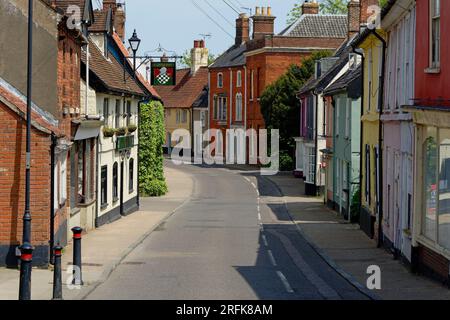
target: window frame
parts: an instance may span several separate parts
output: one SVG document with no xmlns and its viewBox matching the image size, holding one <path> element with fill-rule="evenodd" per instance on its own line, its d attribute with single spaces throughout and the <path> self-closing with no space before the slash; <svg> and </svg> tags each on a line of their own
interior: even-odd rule
<svg viewBox="0 0 450 320">
<path fill-rule="evenodd" d="M 130 158 L 129 163 L 129 173 L 128 171 L 129 177 L 128 176 L 129 183 L 129 187 L 128 189 L 130 194 L 134 192 L 134 165 L 135 163 L 134 158 Z"/>
<path fill-rule="evenodd" d="M 441 60 L 441 21 L 440 17 L 441 13 L 441 0 L 430 0 L 429 5 L 429 15 L 430 13 L 429 20 L 430 25 L 429 34 L 430 39 L 429 50 L 429 59 L 430 59 L 429 63 L 431 69 L 439 69 Z M 435 53 L 434 49 L 435 40 L 434 27 L 434 23 L 437 22 L 438 29 L 437 30 L 437 48 Z M 439 13 L 437 15 L 435 11 L 436 7 L 439 9 Z"/>
<path fill-rule="evenodd" d="M 239 121 L 238 122 L 242 121 L 242 102 L 243 104 L 242 97 L 242 93 L 238 93 L 236 94 L 235 115 L 235 121 Z"/>
<path fill-rule="evenodd" d="M 112 175 L 113 183 L 113 195 L 112 193 L 113 198 L 113 202 L 117 202 L 119 199 L 119 166 L 117 160 L 113 165 L 113 177 Z"/>
<path fill-rule="evenodd" d="M 109 107 L 109 100 L 111 100 L 107 97 L 105 97 L 103 101 L 103 112 L 104 122 L 105 126 L 109 126 L 109 114 L 110 116 Z"/>
<path fill-rule="evenodd" d="M 238 88 L 242 87 L 242 71 L 238 70 L 237 72 L 236 79 L 236 87 L 240 87 Z"/>
<path fill-rule="evenodd" d="M 223 88 L 223 82 L 224 78 L 223 77 L 223 73 L 221 72 L 217 74 L 217 88 Z"/>
<path fill-rule="evenodd" d="M 101 167 L 100 173 L 100 186 L 101 184 L 100 191 L 100 200 L 101 208 L 104 208 L 108 206 L 108 167 L 109 166 L 105 165 Z"/>
</svg>

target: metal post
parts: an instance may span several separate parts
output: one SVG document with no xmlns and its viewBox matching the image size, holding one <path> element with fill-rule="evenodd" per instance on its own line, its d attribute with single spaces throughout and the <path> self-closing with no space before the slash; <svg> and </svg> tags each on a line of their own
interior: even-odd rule
<svg viewBox="0 0 450 320">
<path fill-rule="evenodd" d="M 63 300 L 62 289 L 62 276 L 61 265 L 62 247 L 58 245 L 54 247 L 54 268 L 53 289 L 53 300 Z"/>
<path fill-rule="evenodd" d="M 21 253 L 21 260 L 20 277 L 19 300 L 31 300 L 31 279 L 32 259 L 33 247 L 29 243 L 25 243 L 20 247 Z"/>
<path fill-rule="evenodd" d="M 75 227 L 71 229 L 73 233 L 73 269 L 74 267 L 73 274 L 73 279 L 72 283 L 76 285 L 83 285 L 82 274 L 82 270 L 81 247 L 81 243 L 82 233 L 83 229 L 79 227 Z"/>
<path fill-rule="evenodd" d="M 31 115 L 32 111 L 31 107 L 32 101 L 32 53 L 33 31 L 33 0 L 28 0 L 28 41 L 27 64 L 27 108 L 26 145 L 26 170 L 25 193 L 25 206 L 23 220 L 23 230 L 21 252 L 21 258 L 19 294 L 19 300 L 31 300 L 31 269 L 32 253 L 33 249 L 31 245 L 31 224 L 30 201 L 30 180 L 31 158 Z"/>
</svg>

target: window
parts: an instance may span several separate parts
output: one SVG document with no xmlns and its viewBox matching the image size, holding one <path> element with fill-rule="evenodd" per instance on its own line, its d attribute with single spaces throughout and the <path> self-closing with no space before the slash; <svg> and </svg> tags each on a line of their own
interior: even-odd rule
<svg viewBox="0 0 450 320">
<path fill-rule="evenodd" d="M 253 100 L 254 98 L 254 70 L 251 70 L 250 81 L 251 88 L 250 91 L 250 100 Z"/>
<path fill-rule="evenodd" d="M 114 114 L 115 122 L 115 129 L 120 128 L 120 113 L 121 101 L 118 99 L 116 99 L 115 110 L 115 116 Z"/>
<path fill-rule="evenodd" d="M 370 146 L 368 145 L 366 145 L 365 150 L 365 164 L 366 168 L 365 177 L 365 199 L 367 204 L 369 205 L 371 204 L 370 193 L 370 179 L 371 172 L 370 155 Z"/>
<path fill-rule="evenodd" d="M 430 42 L 431 40 L 430 49 L 430 68 L 439 68 L 440 66 L 440 10 L 441 12 L 440 4 L 440 0 L 430 0 Z"/>
<path fill-rule="evenodd" d="M 113 166 L 113 201 L 117 201 L 118 199 L 118 164 L 116 161 Z"/>
<path fill-rule="evenodd" d="M 368 106 L 367 111 L 370 112 L 371 108 L 372 89 L 373 73 L 373 57 L 372 48 L 369 48 L 368 53 L 368 93 L 367 98 L 368 96 Z"/>
<path fill-rule="evenodd" d="M 93 179 L 93 175 L 92 171 L 94 170 L 93 159 L 93 148 L 94 144 L 91 143 L 91 139 L 87 140 L 77 141 L 77 174 L 76 179 L 77 183 L 76 187 L 77 195 L 77 204 L 85 204 L 90 202 L 94 197 Z"/>
<path fill-rule="evenodd" d="M 350 135 L 350 131 L 351 115 L 351 110 L 352 100 L 348 98 L 347 101 L 345 108 L 346 113 L 345 114 L 345 136 L 347 139 Z"/>
<path fill-rule="evenodd" d="M 129 193 L 132 193 L 134 190 L 134 160 L 132 157 L 129 162 Z"/>
<path fill-rule="evenodd" d="M 336 121 L 335 126 L 336 136 L 339 136 L 340 130 L 340 110 L 341 98 L 338 98 L 336 102 Z"/>
<path fill-rule="evenodd" d="M 224 96 L 214 96 L 214 112 L 213 116 L 215 120 L 222 121 L 226 121 L 227 119 L 227 98 Z"/>
<path fill-rule="evenodd" d="M 377 213 L 379 213 L 379 202 L 380 198 L 379 187 L 379 182 L 380 176 L 379 178 L 380 168 L 380 162 L 379 151 L 378 147 L 375 147 L 374 150 L 374 157 L 375 173 L 374 178 L 375 188 L 375 192 L 376 198 L 375 200 Z"/>
<path fill-rule="evenodd" d="M 131 123 L 131 119 L 132 115 L 131 110 L 131 101 L 127 101 L 126 110 L 126 124 L 128 127 Z"/>
<path fill-rule="evenodd" d="M 307 146 L 305 147 L 306 157 L 305 169 L 306 173 L 306 178 L 305 182 L 310 183 L 310 184 L 315 183 L 315 172 L 316 158 L 315 149 L 316 148 Z"/>
<path fill-rule="evenodd" d="M 428 127 L 426 130 L 426 138 L 423 147 L 423 159 L 424 163 L 423 174 L 424 184 L 423 182 L 424 208 L 423 227 L 422 231 L 425 236 L 431 240 L 436 241 L 436 223 L 438 187 L 437 182 L 437 161 L 438 157 L 437 142 L 437 129 L 433 127 Z"/>
<path fill-rule="evenodd" d="M 188 111 L 186 110 L 182 110 L 178 109 L 177 111 L 176 120 L 177 123 L 187 123 L 187 117 Z"/>
<path fill-rule="evenodd" d="M 242 85 L 242 73 L 241 71 L 237 71 L 236 86 L 237 87 L 241 87 Z"/>
<path fill-rule="evenodd" d="M 102 166 L 101 169 L 101 206 L 106 208 L 108 199 L 107 194 L 107 166 Z"/>
<path fill-rule="evenodd" d="M 213 119 L 216 120 L 218 119 L 218 97 L 219 96 L 215 95 L 213 97 Z"/>
<path fill-rule="evenodd" d="M 218 88 L 222 88 L 223 86 L 223 74 L 221 73 L 220 72 L 217 76 L 217 86 Z"/>
<path fill-rule="evenodd" d="M 240 93 L 239 92 L 236 96 L 236 109 L 235 120 L 238 121 L 242 121 L 242 94 Z"/>
<path fill-rule="evenodd" d="M 65 152 L 61 154 L 60 159 L 60 169 L 59 188 L 59 205 L 64 205 L 66 201 L 67 197 L 67 155 Z"/>
<path fill-rule="evenodd" d="M 108 98 L 104 98 L 103 109 L 103 114 L 105 125 L 106 126 L 110 125 L 109 124 L 109 100 Z"/>
</svg>

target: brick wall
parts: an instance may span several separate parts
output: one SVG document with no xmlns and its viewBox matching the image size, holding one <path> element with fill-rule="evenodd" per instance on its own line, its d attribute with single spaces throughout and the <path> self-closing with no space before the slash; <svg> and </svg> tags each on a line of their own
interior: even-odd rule
<svg viewBox="0 0 450 320">
<path fill-rule="evenodd" d="M 426 274 L 430 275 L 435 278 L 443 282 L 449 284 L 449 260 L 434 251 L 431 250 L 424 246 L 419 246 L 418 253 L 419 271 Z"/>
<path fill-rule="evenodd" d="M 26 127 L 26 121 L 20 117 L 16 113 L 0 102 L 0 116 L 2 123 L 0 130 L 0 190 L 1 195 L 0 204 L 0 265 L 11 265 L 16 262 L 12 248 L 22 242 L 22 217 L 24 213 L 25 177 Z M 49 233 L 50 205 L 51 139 L 49 135 L 41 132 L 33 127 L 31 135 L 32 146 L 31 193 L 32 237 L 32 245 L 38 248 L 48 248 Z M 45 249 L 40 251 L 45 253 Z"/>
</svg>

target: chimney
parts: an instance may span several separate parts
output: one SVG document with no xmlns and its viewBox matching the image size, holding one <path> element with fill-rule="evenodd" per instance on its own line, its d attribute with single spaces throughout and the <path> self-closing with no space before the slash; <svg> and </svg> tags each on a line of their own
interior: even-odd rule
<svg viewBox="0 0 450 320">
<path fill-rule="evenodd" d="M 196 73 L 200 67 L 207 67 L 208 65 L 209 50 L 205 47 L 205 41 L 203 40 L 195 40 L 194 43 L 194 47 L 191 51 L 191 73 L 192 75 Z"/>
<path fill-rule="evenodd" d="M 351 0 L 348 4 L 348 39 L 359 33 L 360 29 L 360 1 L 358 0 Z"/>
<path fill-rule="evenodd" d="M 274 23 L 275 17 L 271 13 L 271 8 L 269 7 L 260 9 L 260 7 L 256 7 L 255 14 L 252 18 L 253 22 L 253 39 L 262 39 L 266 36 L 270 36 L 274 34 Z"/>
<path fill-rule="evenodd" d="M 373 11 L 368 9 L 370 8 L 368 7 L 375 6 L 379 7 L 379 3 L 378 0 L 359 0 L 360 4 L 360 25 L 366 26 L 368 23 L 368 19 L 373 13 Z"/>
<path fill-rule="evenodd" d="M 241 13 L 238 19 L 236 19 L 236 31 L 235 46 L 239 46 L 243 43 L 247 42 L 249 39 L 249 19 L 245 13 Z"/>
<path fill-rule="evenodd" d="M 116 32 L 122 41 L 123 43 L 125 40 L 125 26 L 126 18 L 125 11 L 123 7 L 122 3 L 117 3 L 117 8 L 113 17 L 114 28 Z"/>
<path fill-rule="evenodd" d="M 112 9 L 113 13 L 114 14 L 116 10 L 117 6 L 116 0 L 103 0 L 103 10 L 107 11 L 110 7 Z"/>
<path fill-rule="evenodd" d="M 316 0 L 305 0 L 303 4 L 302 5 L 302 14 L 315 14 L 315 15 L 319 14 L 319 5 Z"/>
</svg>

